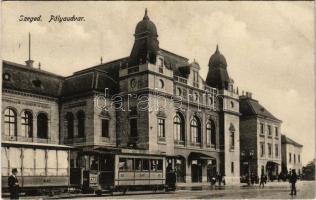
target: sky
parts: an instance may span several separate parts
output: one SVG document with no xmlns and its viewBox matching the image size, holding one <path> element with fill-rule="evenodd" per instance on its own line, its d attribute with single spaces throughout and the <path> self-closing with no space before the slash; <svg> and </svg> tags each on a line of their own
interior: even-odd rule
<svg viewBox="0 0 316 200">
<path fill-rule="evenodd" d="M 290 2 L 207 2 L 203 1 L 193 2 L 121 2 L 2 2 L 2 59 L 23 64 L 28 58 L 28 31 L 32 36 L 32 58 L 35 62 L 36 67 L 40 61 L 42 69 L 65 76 L 71 75 L 75 71 L 99 64 L 101 55 L 105 62 L 129 56 L 134 40 L 133 36 L 136 25 L 143 17 L 145 8 L 148 8 L 149 18 L 157 25 L 159 47 L 199 62 L 201 68 L 200 74 L 205 79 L 208 71 L 208 60 L 215 51 L 217 43 L 221 52 L 226 58 L 228 65 L 228 73 L 238 87 L 240 91 L 245 90 L 253 93 L 253 97 L 274 115 L 283 121 L 281 132 L 291 138 L 304 145 L 302 159 L 304 165 L 315 157 L 315 117 L 314 42 L 314 1 L 302 2 L 298 1 Z M 86 21 L 80 22 L 49 23 L 50 15 L 73 16 L 83 16 Z M 20 15 L 35 17 L 41 15 L 42 22 L 19 22 Z"/>
</svg>

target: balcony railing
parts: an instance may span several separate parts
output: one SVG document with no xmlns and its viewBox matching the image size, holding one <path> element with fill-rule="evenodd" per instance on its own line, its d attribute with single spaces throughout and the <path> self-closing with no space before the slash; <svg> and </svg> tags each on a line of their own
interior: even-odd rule
<svg viewBox="0 0 316 200">
<path fill-rule="evenodd" d="M 30 142 L 43 143 L 47 143 L 47 144 L 51 143 L 55 143 L 56 141 L 51 140 L 51 138 L 44 138 L 32 137 L 18 136 L 20 135 L 16 136 L 3 135 L 2 137 L 2 141 L 11 141 L 26 142 Z"/>
<path fill-rule="evenodd" d="M 197 82 L 193 82 L 193 87 L 199 88 L 199 83 Z"/>
<path fill-rule="evenodd" d="M 64 141 L 65 144 L 79 143 L 83 143 L 86 142 L 86 138 L 84 137 L 79 137 L 81 138 L 77 137 L 73 137 L 75 138 L 65 138 Z"/>
<path fill-rule="evenodd" d="M 190 142 L 191 147 L 192 146 L 201 147 L 201 143 L 199 142 Z"/>
<path fill-rule="evenodd" d="M 176 140 L 175 139 L 174 144 L 179 145 L 184 145 L 186 143 L 182 140 Z"/>
<path fill-rule="evenodd" d="M 213 149 L 216 149 L 216 145 L 214 144 L 206 144 L 206 147 Z"/>
<path fill-rule="evenodd" d="M 185 84 L 187 84 L 187 79 L 177 76 L 174 76 L 174 80 L 177 82 Z"/>
<path fill-rule="evenodd" d="M 160 142 L 166 142 L 166 138 L 164 137 L 160 137 L 159 135 L 158 140 Z"/>
<path fill-rule="evenodd" d="M 139 67 L 138 66 L 134 67 L 128 68 L 128 74 L 135 73 L 139 71 Z"/>
</svg>

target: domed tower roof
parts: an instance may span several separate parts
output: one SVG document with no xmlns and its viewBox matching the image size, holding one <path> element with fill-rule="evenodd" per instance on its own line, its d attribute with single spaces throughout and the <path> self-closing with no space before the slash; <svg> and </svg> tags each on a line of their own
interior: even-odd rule
<svg viewBox="0 0 316 200">
<path fill-rule="evenodd" d="M 210 57 L 209 64 L 209 69 L 208 74 L 206 80 L 206 84 L 211 87 L 219 89 L 228 89 L 228 85 L 230 81 L 227 70 L 227 63 L 225 57 L 221 54 L 217 45 L 215 53 Z"/>
<path fill-rule="evenodd" d="M 135 32 L 135 36 L 140 34 L 144 34 L 149 33 L 151 35 L 158 36 L 156 26 L 149 18 L 148 15 L 147 7 L 145 10 L 145 14 L 142 21 L 139 22 L 136 27 Z"/>
<path fill-rule="evenodd" d="M 141 64 L 147 62 L 154 64 L 156 63 L 156 57 L 159 52 L 159 42 L 157 38 L 158 36 L 156 27 L 154 23 L 149 19 L 147 10 L 146 8 L 145 13 L 145 14 L 142 20 L 136 25 L 135 32 L 134 37 L 135 35 L 135 40 L 132 51 L 131 52 L 129 60 L 129 66 L 133 66 Z"/>
<path fill-rule="evenodd" d="M 217 45 L 215 53 L 210 57 L 209 62 L 209 67 L 221 67 L 225 68 L 227 67 L 227 63 L 225 57 L 221 54 L 219 50 L 218 45 Z"/>
</svg>

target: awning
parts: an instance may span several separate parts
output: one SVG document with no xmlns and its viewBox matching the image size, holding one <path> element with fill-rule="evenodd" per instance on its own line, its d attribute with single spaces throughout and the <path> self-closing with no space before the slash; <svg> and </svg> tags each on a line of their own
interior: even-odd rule
<svg viewBox="0 0 316 200">
<path fill-rule="evenodd" d="M 81 154 L 86 155 L 114 155 L 120 153 L 120 150 L 117 148 L 108 148 L 100 147 L 96 146 L 98 147 L 89 147 L 85 148 L 78 152 Z"/>
<path fill-rule="evenodd" d="M 186 158 L 182 155 L 173 155 L 171 156 L 167 156 L 167 158 L 180 159 L 184 159 Z"/>
<path fill-rule="evenodd" d="M 191 152 L 188 157 L 189 160 L 193 160 L 195 159 L 199 160 L 197 159 L 204 160 L 216 160 L 215 158 L 210 156 L 203 153 L 195 152 Z"/>
</svg>

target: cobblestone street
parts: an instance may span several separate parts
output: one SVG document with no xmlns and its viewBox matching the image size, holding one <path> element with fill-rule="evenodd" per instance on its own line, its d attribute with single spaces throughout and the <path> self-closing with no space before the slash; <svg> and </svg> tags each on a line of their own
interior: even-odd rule
<svg viewBox="0 0 316 200">
<path fill-rule="evenodd" d="M 130 192 L 125 195 L 115 194 L 117 195 L 112 196 L 105 194 L 101 196 L 96 196 L 92 194 L 87 195 L 79 194 L 65 194 L 57 196 L 51 197 L 44 196 L 38 197 L 21 197 L 21 199 L 315 199 L 315 181 L 299 181 L 297 184 L 297 196 L 290 196 L 290 184 L 286 182 L 279 182 L 269 183 L 263 188 L 259 188 L 258 185 L 253 186 L 249 187 L 244 185 L 240 186 L 225 186 L 219 187 L 217 186 L 212 189 L 209 187 L 197 187 L 178 190 L 174 192 L 164 193 L 154 193 L 134 192 Z"/>
</svg>

